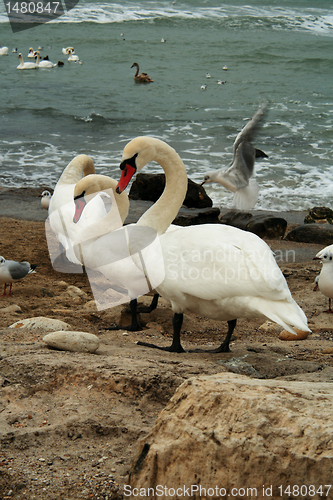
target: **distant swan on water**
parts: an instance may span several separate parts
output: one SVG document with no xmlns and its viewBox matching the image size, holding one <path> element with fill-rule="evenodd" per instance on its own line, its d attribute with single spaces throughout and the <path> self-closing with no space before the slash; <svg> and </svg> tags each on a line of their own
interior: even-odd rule
<svg viewBox="0 0 333 500">
<path fill-rule="evenodd" d="M 69 50 L 68 55 L 69 53 L 68 61 L 73 62 L 78 62 L 79 60 L 79 56 L 75 54 L 74 54 L 72 50 Z"/>
<path fill-rule="evenodd" d="M 140 73 L 139 75 L 139 66 L 136 62 L 132 64 L 131 68 L 135 67 L 137 68 L 134 77 L 135 82 L 140 83 L 149 83 L 153 82 L 153 81 L 147 73 Z"/>
<path fill-rule="evenodd" d="M 8 47 L 4 46 L 0 46 L 0 56 L 4 55 L 8 55 Z"/>
<path fill-rule="evenodd" d="M 75 50 L 74 47 L 65 47 L 67 48 L 62 48 L 62 52 L 64 55 L 68 55 L 69 54 L 69 50 L 70 52 L 71 50 L 72 54 L 75 54 Z"/>
<path fill-rule="evenodd" d="M 39 51 L 35 51 L 34 54 L 37 58 L 36 63 L 37 64 L 39 68 L 52 68 L 56 66 L 57 65 L 48 60 L 41 60 Z"/>
<path fill-rule="evenodd" d="M 18 56 L 19 60 L 20 58 L 20 63 L 17 67 L 17 69 L 21 70 L 25 70 L 38 69 L 38 65 L 36 63 L 32 62 L 24 62 L 22 54 L 20 53 Z"/>
</svg>

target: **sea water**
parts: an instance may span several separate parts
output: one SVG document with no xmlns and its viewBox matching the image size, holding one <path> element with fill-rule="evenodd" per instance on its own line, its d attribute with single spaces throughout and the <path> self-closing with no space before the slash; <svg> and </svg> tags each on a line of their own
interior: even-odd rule
<svg viewBox="0 0 333 500">
<path fill-rule="evenodd" d="M 235 137 L 262 103 L 268 103 L 268 112 L 252 143 L 270 157 L 256 161 L 255 177 L 259 186 L 259 199 L 255 208 L 274 210 L 302 210 L 318 205 L 332 206 L 333 161 L 333 14 L 331 1 L 317 0 L 244 1 L 221 2 L 214 0 L 111 2 L 80 0 L 75 8 L 52 22 L 16 33 L 12 32 L 3 2 L 0 6 L 0 45 L 9 46 L 8 56 L 0 56 L 0 186 L 5 187 L 54 187 L 62 171 L 75 155 L 85 153 L 93 157 L 97 172 L 119 179 L 122 150 L 128 141 L 139 135 L 149 135 L 160 138 L 175 148 L 185 163 L 188 175 L 194 181 L 201 182 L 206 171 L 226 167 L 231 162 Z M 63 61 L 65 66 L 31 71 L 17 71 L 19 51 L 26 61 L 29 48 L 39 48 L 53 62 Z M 217 206 L 231 207 L 233 195 L 218 184 L 208 184 L 205 189 Z M 144 85 L 134 83 L 135 61 L 155 82 Z M 61 48 L 72 45 L 83 64 L 68 62 Z M 160 168 L 155 162 L 144 168 L 146 172 L 161 172 Z"/>
</svg>

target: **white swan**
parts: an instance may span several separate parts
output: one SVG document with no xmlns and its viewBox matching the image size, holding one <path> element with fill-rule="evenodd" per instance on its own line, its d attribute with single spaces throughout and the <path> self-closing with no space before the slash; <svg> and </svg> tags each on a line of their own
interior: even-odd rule
<svg viewBox="0 0 333 500">
<path fill-rule="evenodd" d="M 172 148 L 161 141 L 156 140 L 152 148 L 147 150 L 146 161 L 155 160 L 163 164 L 173 162 L 179 165 L 179 169 L 169 175 L 166 181 L 166 185 L 159 204 L 153 205 L 139 220 L 136 224 L 130 224 L 120 229 L 113 231 L 111 225 L 112 219 L 108 216 L 96 223 L 95 230 L 100 232 L 101 236 L 96 238 L 91 237 L 89 241 L 82 242 L 80 247 L 75 247 L 75 255 L 87 268 L 100 272 L 116 286 L 123 288 L 123 292 L 119 292 L 116 304 L 131 301 L 131 305 L 136 298 L 153 290 L 164 278 L 164 267 L 157 265 L 162 256 L 156 229 L 152 224 L 147 224 L 145 220 L 154 220 L 157 216 L 156 211 L 164 210 L 168 212 L 168 219 L 173 220 L 177 214 L 179 205 L 183 202 L 187 188 L 187 179 L 185 168 L 176 152 Z M 167 221 L 166 225 L 158 228 L 162 231 L 167 230 L 171 222 Z M 178 178 L 179 170 L 183 168 L 183 176 Z M 75 216 L 76 221 L 80 218 L 80 209 Z M 174 181 L 170 183 L 170 176 Z M 176 206 L 171 205 L 174 200 Z M 178 185 L 176 190 L 174 184 Z"/>
<path fill-rule="evenodd" d="M 30 46 L 27 57 L 30 58 L 35 58 L 34 52 L 35 52 L 33 48 L 31 47 Z"/>
<path fill-rule="evenodd" d="M 254 234 L 230 226 L 210 224 L 186 227 L 172 231 L 164 232 L 175 216 L 186 193 L 187 180 L 184 166 L 180 158 L 176 159 L 169 146 L 157 139 L 146 137 L 140 137 L 133 140 L 124 148 L 123 159 L 121 165 L 122 175 L 117 188 L 120 193 L 126 187 L 132 175 L 149 161 L 157 160 L 165 171 L 166 179 L 166 188 L 160 199 L 142 216 L 138 223 L 155 229 L 160 235 L 160 240 L 163 256 L 163 262 L 155 262 L 155 268 L 162 264 L 165 276 L 161 284 L 156 287 L 156 291 L 170 302 L 175 315 L 173 320 L 174 332 L 172 346 L 160 349 L 177 352 L 184 352 L 180 340 L 180 333 L 184 311 L 190 311 L 203 316 L 228 321 L 228 332 L 224 341 L 220 347 L 210 352 L 229 352 L 229 343 L 238 318 L 243 317 L 248 318 L 264 316 L 279 324 L 292 333 L 296 333 L 293 327 L 309 332 L 305 314 L 292 297 L 285 279 L 274 258 L 272 252 L 266 243 Z M 139 344 L 151 347 L 160 347 L 140 342 Z"/>
<path fill-rule="evenodd" d="M 96 199 L 94 204 L 89 203 L 95 196 L 98 192 L 110 189 L 114 190 L 117 182 L 109 177 L 95 174 L 95 170 L 93 160 L 88 156 L 83 154 L 77 156 L 70 162 L 61 175 L 55 188 L 49 204 L 49 216 L 46 222 L 46 234 L 50 236 L 48 228 L 56 235 L 57 239 L 62 246 L 69 261 L 80 266 L 82 261 L 75 256 L 73 246 L 81 241 L 85 236 L 80 232 L 89 225 L 91 225 L 87 233 L 90 239 L 96 233 L 99 235 L 97 228 L 94 224 L 105 216 L 107 212 L 102 199 Z M 124 196 L 117 195 L 116 201 L 120 218 L 113 216 L 113 220 L 117 227 L 121 227 L 123 221 L 126 217 L 128 212 L 129 203 L 127 195 L 124 192 Z M 86 197 L 84 203 L 88 205 L 82 218 L 79 225 L 74 222 L 73 218 L 75 211 L 79 209 L 80 205 L 80 200 L 74 200 L 76 184 L 78 190 L 84 192 Z M 48 238 L 50 257 L 53 264 L 59 255 L 58 250 L 52 250 L 52 243 L 51 238 Z M 73 272 L 72 267 L 67 265 L 60 267 L 65 272 Z"/>
<path fill-rule="evenodd" d="M 72 54 L 75 54 L 75 50 L 74 47 L 69 47 L 65 48 L 62 48 L 62 54 L 67 55 L 69 54 L 69 50 L 70 52 L 71 50 Z"/>
<path fill-rule="evenodd" d="M 34 54 L 37 58 L 36 63 L 37 64 L 39 68 L 52 68 L 56 66 L 57 65 L 48 60 L 41 60 L 40 52 L 39 51 L 35 51 Z"/>
<path fill-rule="evenodd" d="M 36 63 L 32 62 L 24 62 L 21 52 L 18 56 L 19 60 L 20 58 L 20 63 L 17 67 L 17 69 L 21 70 L 25 70 L 38 69 L 38 65 Z"/>
<path fill-rule="evenodd" d="M 72 232 L 70 236 L 72 241 L 72 245 L 76 250 L 77 257 L 85 266 L 94 295 L 97 299 L 97 306 L 100 308 L 110 308 L 108 303 L 100 305 L 98 299 L 100 294 L 98 289 L 99 279 L 94 277 L 94 273 L 87 265 L 91 265 L 91 261 L 86 254 L 86 246 L 90 247 L 93 241 L 121 227 L 128 214 L 129 208 L 129 200 L 126 193 L 116 194 L 115 189 L 118 183 L 114 179 L 99 175 L 88 175 L 82 179 L 75 185 L 74 192 L 75 212 L 73 220 L 79 227 Z M 136 298 L 130 299 L 131 325 L 124 327 L 113 326 L 107 329 L 113 330 L 126 328 L 127 330 L 136 331 L 141 330 L 142 326 L 138 320 L 137 313 L 142 312 L 149 313 L 157 307 L 159 295 L 155 293 L 150 305 L 138 307 Z M 99 202 L 99 197 L 108 196 L 112 204 L 111 210 L 106 213 L 101 208 Z M 119 252 L 119 241 L 122 245 L 122 238 L 124 233 L 114 238 L 108 237 L 108 243 L 112 241 L 116 248 L 115 253 Z M 127 302 L 129 297 L 125 294 L 126 299 L 121 302 Z M 104 240 L 99 239 L 99 243 L 102 244 Z M 114 280 L 112 285 L 118 284 Z M 84 252 L 81 248 L 85 248 Z"/>
<path fill-rule="evenodd" d="M 202 184 L 213 182 L 219 183 L 227 189 L 235 193 L 233 202 L 236 208 L 242 210 L 248 210 L 253 208 L 258 198 L 258 187 L 256 181 L 249 178 L 253 176 L 255 158 L 267 158 L 267 155 L 261 150 L 254 148 L 251 142 L 258 127 L 263 118 L 265 111 L 265 107 L 260 107 L 251 119 L 237 136 L 233 146 L 233 159 L 227 169 L 219 169 L 207 172 L 204 177 Z"/>
<path fill-rule="evenodd" d="M 0 46 L 0 56 L 7 55 L 8 55 L 8 47 L 4 46 Z"/>
<path fill-rule="evenodd" d="M 320 274 L 316 278 L 314 291 L 318 288 L 322 294 L 328 297 L 329 301 L 329 306 L 325 313 L 333 313 L 331 306 L 331 299 L 333 299 L 333 245 L 329 245 L 320 251 L 314 258 L 314 260 L 320 260 L 323 265 Z"/>
<path fill-rule="evenodd" d="M 64 249 L 68 259 L 76 264 L 81 264 L 75 256 L 69 238 L 67 228 L 68 220 L 73 219 L 74 205 L 73 196 L 75 185 L 82 177 L 90 174 L 94 174 L 95 170 L 93 161 L 88 155 L 78 155 L 72 160 L 64 170 L 57 183 L 50 201 L 48 212 L 49 214 L 47 223 L 49 223 L 51 229 Z"/>
<path fill-rule="evenodd" d="M 72 50 L 70 49 L 68 52 L 69 58 L 68 56 L 68 61 L 73 62 L 78 62 L 79 60 L 79 56 L 74 54 Z"/>
</svg>

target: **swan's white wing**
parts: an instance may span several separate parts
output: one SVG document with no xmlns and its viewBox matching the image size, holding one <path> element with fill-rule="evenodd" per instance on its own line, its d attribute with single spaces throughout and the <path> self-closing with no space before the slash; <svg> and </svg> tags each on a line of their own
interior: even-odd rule
<svg viewBox="0 0 333 500">
<path fill-rule="evenodd" d="M 172 290 L 172 283 L 177 283 L 177 288 L 179 292 L 197 297 L 207 301 L 237 296 L 264 297 L 271 300 L 282 300 L 291 298 L 290 291 L 269 247 L 261 239 L 254 235 L 229 226 L 217 225 L 202 225 L 183 228 L 178 231 L 167 233 L 161 236 L 166 276 L 163 286 L 167 286 Z"/>
</svg>

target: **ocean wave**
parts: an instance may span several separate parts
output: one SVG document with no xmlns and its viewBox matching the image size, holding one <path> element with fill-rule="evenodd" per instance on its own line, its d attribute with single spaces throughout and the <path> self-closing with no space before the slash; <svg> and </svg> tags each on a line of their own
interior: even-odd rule
<svg viewBox="0 0 333 500">
<path fill-rule="evenodd" d="M 304 8 L 297 8 L 291 7 L 287 8 L 272 6 L 234 6 L 220 3 L 216 0 L 212 0 L 203 6 L 198 6 L 197 2 L 172 3 L 168 2 L 140 2 L 140 4 L 132 2 L 115 3 L 82 1 L 73 9 L 51 22 L 56 23 L 95 23 L 102 24 L 123 23 L 131 21 L 155 21 L 161 19 L 207 20 L 221 22 L 235 28 L 244 27 L 248 25 L 269 28 L 277 30 L 309 30 L 316 34 L 333 36 L 333 13 L 328 9 L 310 7 Z M 0 23 L 8 22 L 8 18 L 0 5 Z"/>
<path fill-rule="evenodd" d="M 216 0 L 212 0 L 199 7 L 197 3 L 192 1 L 179 3 L 161 2 L 140 2 L 140 4 L 132 2 L 115 3 L 82 1 L 74 8 L 51 22 L 56 23 L 93 23 L 104 24 L 123 23 L 131 21 L 154 21 L 162 19 L 207 20 L 223 23 L 232 28 L 261 27 L 278 30 L 310 31 L 317 35 L 333 36 L 333 16 L 331 10 L 327 9 L 310 7 L 305 8 L 266 6 L 234 6 L 220 3 Z M 8 17 L 1 2 L 0 9 L 0 24 L 8 22 Z"/>
<path fill-rule="evenodd" d="M 74 120 L 76 121 L 88 123 L 92 123 L 101 125 L 105 124 L 114 123 L 119 120 L 116 120 L 108 118 L 107 118 L 100 114 L 98 113 L 92 112 L 85 116 L 82 117 L 78 116 L 74 116 Z"/>
</svg>

